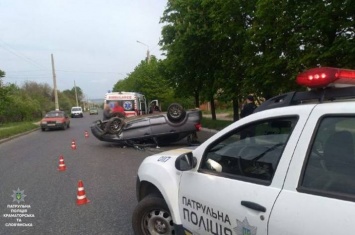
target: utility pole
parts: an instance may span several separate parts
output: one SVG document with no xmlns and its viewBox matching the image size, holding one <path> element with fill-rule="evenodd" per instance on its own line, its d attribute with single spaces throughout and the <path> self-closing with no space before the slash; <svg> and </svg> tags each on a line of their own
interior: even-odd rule
<svg viewBox="0 0 355 235">
<path fill-rule="evenodd" d="M 147 56 L 146 59 L 148 65 L 150 61 L 150 55 L 149 46 L 146 44 L 137 40 L 137 43 L 139 43 L 147 47 Z"/>
<path fill-rule="evenodd" d="M 52 67 L 53 81 L 54 90 L 55 104 L 55 110 L 59 111 L 58 96 L 57 92 L 56 77 L 54 63 L 54 58 L 52 53 L 51 56 Z"/>
<path fill-rule="evenodd" d="M 75 79 L 74 82 L 74 87 L 75 91 L 76 103 L 77 108 L 79 106 L 78 103 L 77 91 L 76 86 Z"/>
<path fill-rule="evenodd" d="M 150 52 L 148 47 L 147 54 L 147 64 L 149 64 L 150 60 Z"/>
</svg>

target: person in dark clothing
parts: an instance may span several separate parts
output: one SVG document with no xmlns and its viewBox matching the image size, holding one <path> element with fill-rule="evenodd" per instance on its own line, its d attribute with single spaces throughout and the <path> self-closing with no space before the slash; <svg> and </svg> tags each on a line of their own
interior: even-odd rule
<svg viewBox="0 0 355 235">
<path fill-rule="evenodd" d="M 160 112 L 160 108 L 155 104 L 157 103 L 152 103 L 150 108 L 149 111 L 150 114 L 157 112 Z"/>
<path fill-rule="evenodd" d="M 240 114 L 240 117 L 243 118 L 253 113 L 256 108 L 256 106 L 254 102 L 254 97 L 252 95 L 248 95 L 246 99 L 246 102 L 243 107 Z"/>
<path fill-rule="evenodd" d="M 253 113 L 256 108 L 256 106 L 254 102 L 254 98 L 252 95 L 248 95 L 245 102 L 246 102 L 243 107 L 240 114 L 240 117 L 243 118 Z M 248 128 L 247 128 L 241 131 L 240 138 L 241 139 L 245 139 L 245 138 L 254 136 L 255 132 L 254 128 L 252 127 Z"/>
</svg>

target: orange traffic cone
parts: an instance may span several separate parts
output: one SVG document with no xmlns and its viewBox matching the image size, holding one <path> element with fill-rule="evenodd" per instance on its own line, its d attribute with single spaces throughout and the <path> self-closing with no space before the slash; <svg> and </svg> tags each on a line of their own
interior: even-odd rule
<svg viewBox="0 0 355 235">
<path fill-rule="evenodd" d="M 77 205 L 83 205 L 90 202 L 86 197 L 86 194 L 84 189 L 83 182 L 80 180 L 79 179 L 78 185 L 77 198 L 77 202 L 76 200 Z"/>
<path fill-rule="evenodd" d="M 88 138 L 89 136 L 88 131 L 85 131 L 85 138 Z"/>
<path fill-rule="evenodd" d="M 71 145 L 72 150 L 75 150 L 76 149 L 76 145 L 75 140 L 72 140 Z"/>
<path fill-rule="evenodd" d="M 64 159 L 62 155 L 60 155 L 59 160 L 59 165 L 58 170 L 61 171 L 65 171 L 66 170 L 66 166 L 64 162 Z"/>
</svg>

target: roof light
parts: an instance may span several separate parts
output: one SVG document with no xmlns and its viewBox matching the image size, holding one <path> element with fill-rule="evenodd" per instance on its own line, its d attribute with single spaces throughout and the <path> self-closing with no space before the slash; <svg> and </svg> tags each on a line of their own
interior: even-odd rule
<svg viewBox="0 0 355 235">
<path fill-rule="evenodd" d="M 299 85 L 306 86 L 312 88 L 326 87 L 331 84 L 350 84 L 355 85 L 355 70 L 351 70 L 335 68 L 326 67 L 322 67 L 320 68 L 316 68 L 308 70 L 302 73 L 297 76 L 297 82 Z"/>
</svg>

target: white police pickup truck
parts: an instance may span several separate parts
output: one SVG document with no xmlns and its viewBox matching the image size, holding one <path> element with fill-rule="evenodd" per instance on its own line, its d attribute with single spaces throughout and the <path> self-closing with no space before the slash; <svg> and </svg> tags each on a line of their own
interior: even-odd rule
<svg viewBox="0 0 355 235">
<path fill-rule="evenodd" d="M 170 234 L 267 235 L 306 235 L 313 234 L 320 235 L 351 234 L 355 232 L 355 154 L 354 149 L 355 127 L 355 87 L 348 86 L 355 83 L 355 70 L 348 70 L 324 67 L 309 70 L 297 76 L 297 82 L 312 89 L 304 92 L 291 92 L 270 99 L 257 108 L 255 113 L 232 124 L 216 134 L 195 149 L 178 149 L 153 155 L 144 160 L 138 170 L 137 189 L 138 204 L 133 213 L 132 226 L 136 234 Z"/>
</svg>

